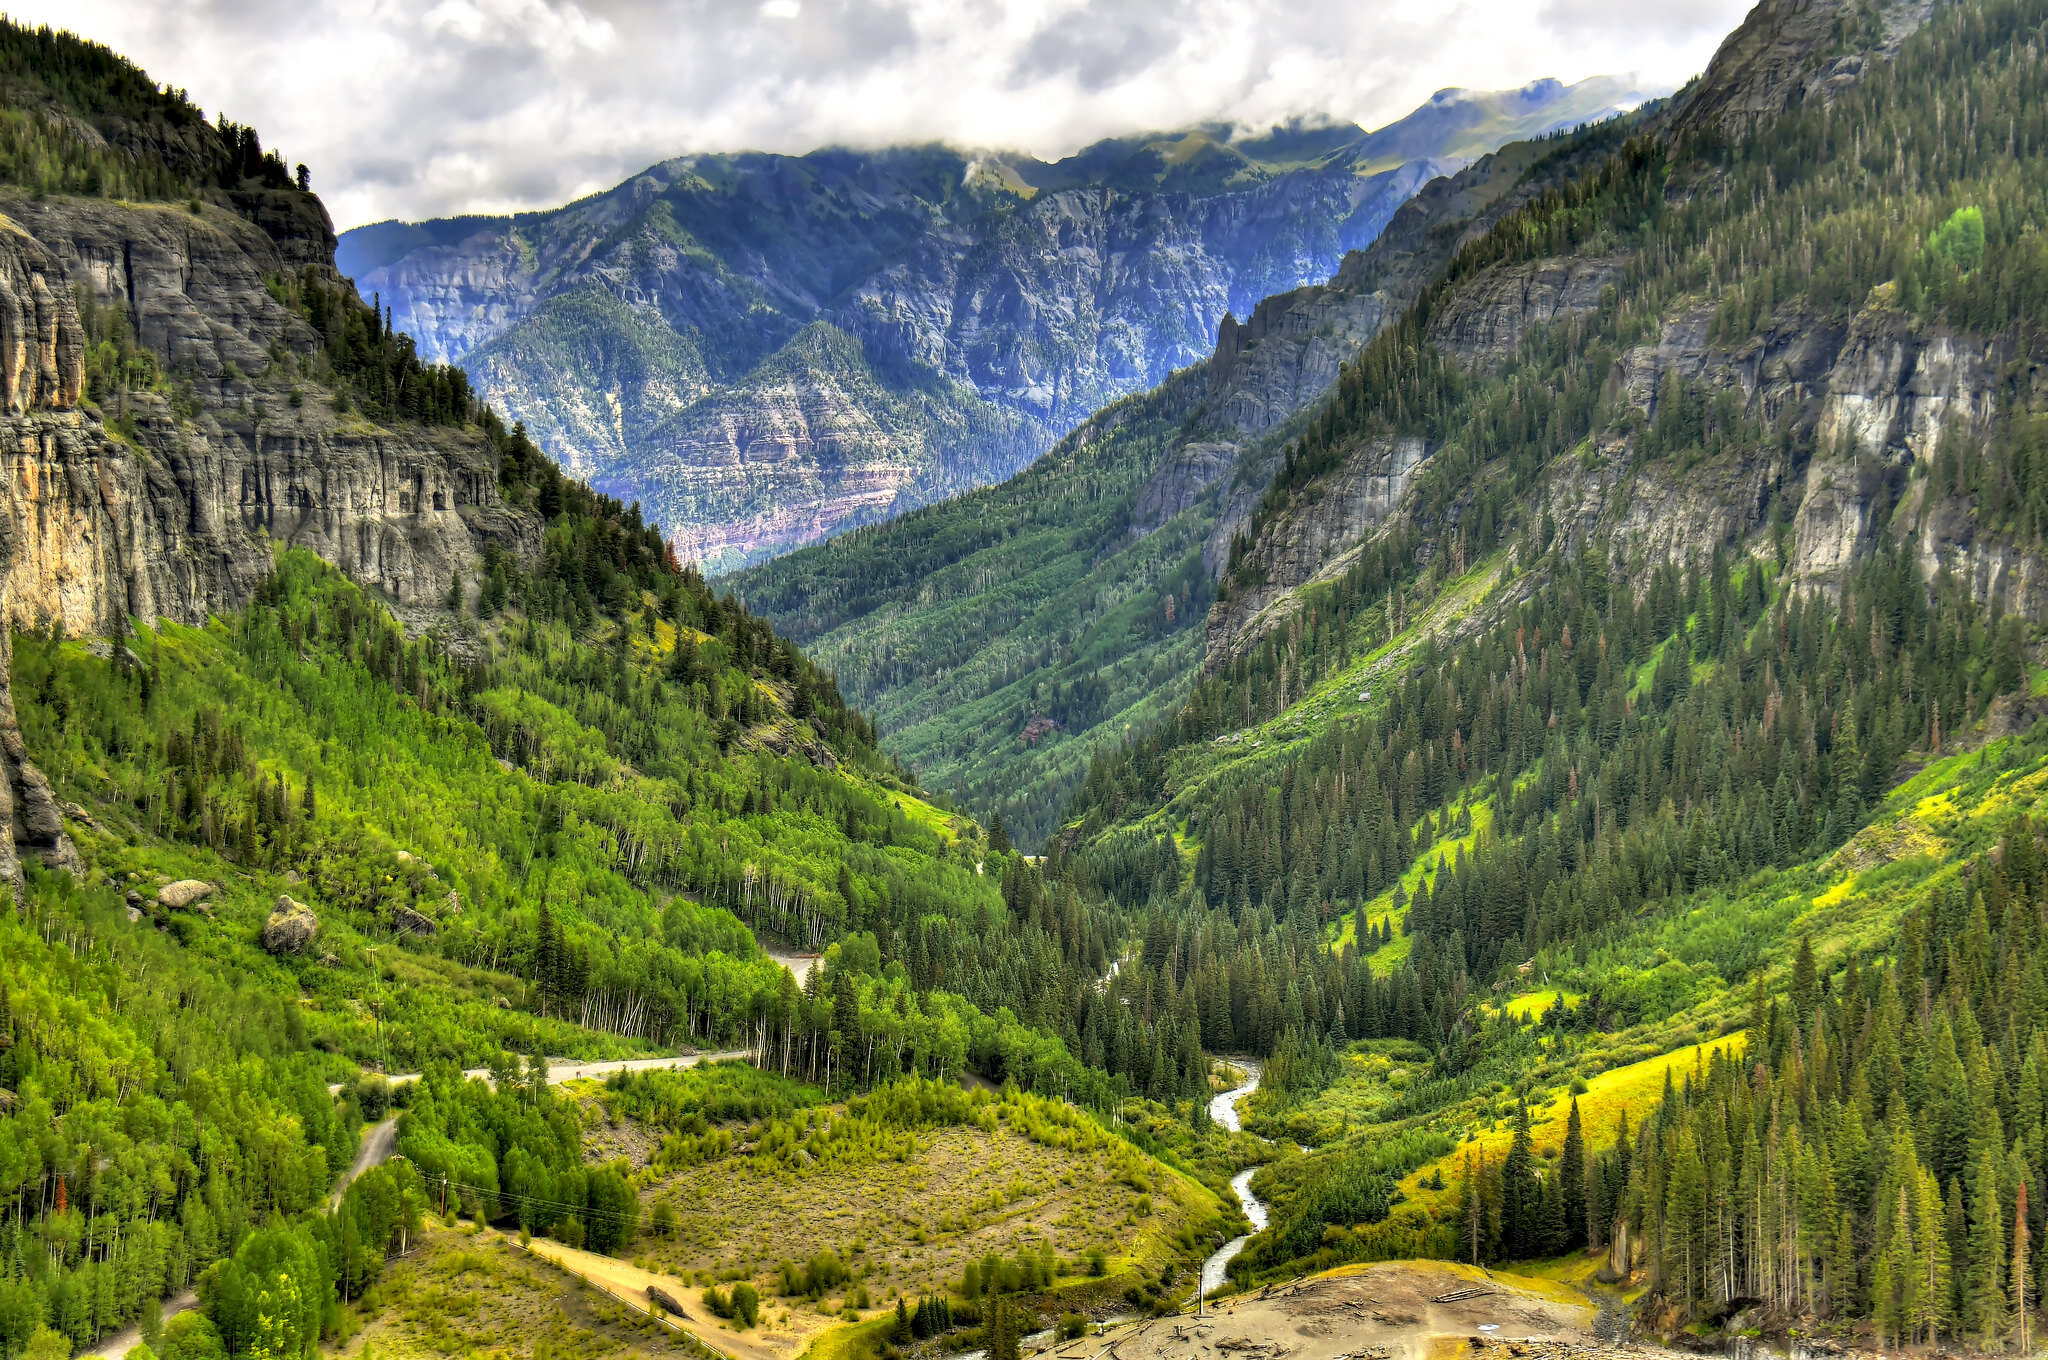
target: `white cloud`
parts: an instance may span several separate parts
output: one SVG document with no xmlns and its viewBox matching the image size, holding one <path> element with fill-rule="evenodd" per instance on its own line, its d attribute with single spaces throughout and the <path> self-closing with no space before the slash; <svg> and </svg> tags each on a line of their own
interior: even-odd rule
<svg viewBox="0 0 2048 1360">
<path fill-rule="evenodd" d="M 1508 88 L 1538 77 L 1637 71 L 1645 82 L 1675 85 L 1699 69 L 1746 6 L 1745 0 L 1546 0 L 1456 0 L 1428 7 L 1383 0 L 557 0 L 180 0 L 14 0 L 15 19 L 60 24 L 110 44 L 214 111 L 255 125 L 268 143 L 307 163 L 338 224 L 550 206 L 609 186 L 651 163 L 682 152 L 751 149 L 800 153 L 820 146 L 938 139 L 1059 156 L 1102 136 L 1222 118 L 1257 125 L 1303 114 L 1382 124 L 1446 86 Z"/>
</svg>

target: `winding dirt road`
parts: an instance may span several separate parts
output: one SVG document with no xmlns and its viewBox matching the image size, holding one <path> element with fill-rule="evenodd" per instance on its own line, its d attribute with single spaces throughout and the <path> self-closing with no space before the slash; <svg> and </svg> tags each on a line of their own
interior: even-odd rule
<svg viewBox="0 0 2048 1360">
<path fill-rule="evenodd" d="M 549 1062 L 549 1084 L 556 1085 L 587 1077 L 604 1077 L 619 1071 L 669 1070 L 691 1067 L 703 1062 L 753 1056 L 749 1049 L 670 1057 L 585 1063 Z M 337 1208 L 350 1183 L 389 1158 L 395 1150 L 397 1115 L 364 1129 L 356 1157 L 327 1200 L 329 1209 Z M 142 1340 L 138 1324 L 113 1333 L 80 1354 L 80 1359 L 120 1360 Z M 197 1305 L 196 1293 L 188 1290 L 162 1301 L 163 1322 Z M 393 1086 L 418 1082 L 421 1073 L 404 1073 L 389 1078 Z M 465 1069 L 464 1077 L 490 1080 L 489 1068 Z M 345 1088 L 341 1082 L 329 1085 L 330 1094 L 337 1095 Z"/>
<path fill-rule="evenodd" d="M 753 1057 L 753 1050 L 733 1050 L 668 1057 L 576 1063 L 563 1059 L 548 1059 L 549 1084 L 556 1085 L 586 1077 L 605 1077 L 616 1072 L 681 1069 L 707 1062 Z M 388 1076 L 388 1083 L 394 1087 L 414 1083 L 421 1079 L 422 1073 L 412 1072 Z M 465 1078 L 491 1080 L 491 1069 L 481 1067 L 462 1070 Z M 339 1095 L 348 1083 L 329 1083 L 330 1095 Z"/>
</svg>

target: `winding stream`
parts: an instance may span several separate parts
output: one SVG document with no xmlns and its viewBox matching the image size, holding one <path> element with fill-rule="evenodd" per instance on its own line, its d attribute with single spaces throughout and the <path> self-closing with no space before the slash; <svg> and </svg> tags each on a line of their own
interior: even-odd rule
<svg viewBox="0 0 2048 1360">
<path fill-rule="evenodd" d="M 1237 1104 L 1258 1089 L 1261 1073 L 1259 1064 L 1238 1059 L 1237 1064 L 1247 1070 L 1248 1078 L 1245 1084 L 1213 1097 L 1210 1106 L 1210 1118 L 1233 1132 L 1242 1130 Z M 1249 1234 L 1228 1241 L 1203 1263 L 1200 1280 L 1200 1294 L 1206 1296 L 1224 1283 L 1226 1269 L 1231 1260 L 1242 1251 L 1249 1240 Z M 1241 1172 L 1230 1182 L 1255 1233 L 1266 1228 L 1269 1220 L 1267 1208 L 1251 1191 L 1250 1183 L 1258 1168 L 1252 1167 Z"/>
<path fill-rule="evenodd" d="M 1211 1118 L 1233 1132 L 1242 1131 L 1236 1104 L 1259 1088 L 1262 1067 L 1255 1061 L 1238 1058 L 1232 1062 L 1249 1074 L 1245 1084 L 1213 1097 L 1209 1109 Z M 1249 1241 L 1249 1234 L 1228 1241 L 1204 1262 L 1200 1278 L 1200 1295 L 1205 1296 L 1223 1284 L 1225 1268 Z M 1265 1228 L 1269 1220 L 1267 1208 L 1250 1190 L 1250 1182 L 1258 1167 L 1252 1167 L 1240 1172 L 1231 1183 L 1255 1232 Z M 1047 1346 L 1055 1334 L 1049 1329 L 1020 1338 L 1020 1349 L 1028 1355 L 1035 1348 Z M 950 1356 L 945 1360 L 986 1360 L 986 1350 L 974 1350 Z M 1138 1314 L 1109 1318 L 1103 1326 L 1135 1320 Z"/>
</svg>

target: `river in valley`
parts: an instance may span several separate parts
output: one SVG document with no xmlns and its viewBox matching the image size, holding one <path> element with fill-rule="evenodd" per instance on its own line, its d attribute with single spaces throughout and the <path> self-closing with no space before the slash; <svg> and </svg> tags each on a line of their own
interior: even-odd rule
<svg viewBox="0 0 2048 1360">
<path fill-rule="evenodd" d="M 1247 1059 L 1234 1059 L 1230 1062 L 1246 1074 L 1244 1084 L 1213 1097 L 1209 1108 L 1210 1118 L 1233 1132 L 1242 1130 L 1237 1104 L 1258 1088 L 1261 1072 L 1259 1064 Z M 1200 1282 L 1201 1293 L 1205 1296 L 1223 1283 L 1226 1265 L 1245 1247 L 1249 1235 L 1230 1240 L 1203 1263 Z M 1231 1183 L 1255 1232 L 1267 1227 L 1268 1209 L 1251 1191 L 1250 1183 L 1257 1167 L 1240 1172 Z M 1020 1349 L 1028 1355 L 1051 1344 L 1055 1333 L 1048 1330 L 1021 1338 Z M 986 1360 L 986 1350 L 976 1350 L 949 1356 L 946 1360 Z M 1136 1320 L 1140 1314 L 1114 1316 L 1104 1322 L 1105 1327 Z"/>
<path fill-rule="evenodd" d="M 1210 1116 L 1217 1123 L 1234 1132 L 1242 1130 L 1237 1104 L 1257 1089 L 1262 1071 L 1257 1063 L 1240 1059 L 1233 1062 L 1247 1073 L 1244 1084 L 1215 1096 L 1210 1103 Z M 1200 1282 L 1201 1295 L 1205 1296 L 1224 1284 L 1226 1267 L 1243 1250 L 1249 1239 L 1247 1235 L 1231 1239 L 1203 1263 Z M 1255 1232 L 1265 1229 L 1269 1220 L 1267 1208 L 1251 1191 L 1250 1183 L 1258 1168 L 1252 1167 L 1241 1172 L 1230 1181 Z"/>
</svg>

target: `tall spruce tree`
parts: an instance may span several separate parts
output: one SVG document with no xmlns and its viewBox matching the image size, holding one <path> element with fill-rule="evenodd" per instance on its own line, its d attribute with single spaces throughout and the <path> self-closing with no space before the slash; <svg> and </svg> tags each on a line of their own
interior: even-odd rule
<svg viewBox="0 0 2048 1360">
<path fill-rule="evenodd" d="M 1560 1250 L 1576 1250 L 1588 1245 L 1590 1231 L 1590 1218 L 1587 1189 L 1587 1161 L 1579 1105 L 1575 1097 L 1571 1102 L 1558 1173 L 1565 1237 Z"/>
<path fill-rule="evenodd" d="M 1538 1220 L 1540 1205 L 1530 1133 L 1530 1119 L 1525 1101 L 1518 1106 L 1510 1148 L 1502 1164 L 1501 1181 L 1502 1252 L 1511 1259 L 1519 1259 L 1533 1254 L 1537 1250 Z"/>
</svg>

